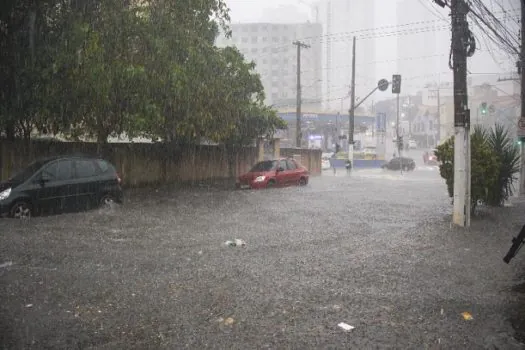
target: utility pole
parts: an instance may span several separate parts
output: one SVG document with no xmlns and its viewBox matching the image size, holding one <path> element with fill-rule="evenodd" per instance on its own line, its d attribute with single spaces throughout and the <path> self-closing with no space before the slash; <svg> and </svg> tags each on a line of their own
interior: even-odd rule
<svg viewBox="0 0 525 350">
<path fill-rule="evenodd" d="M 296 147 L 301 148 L 302 133 L 301 126 L 301 105 L 302 101 L 301 92 L 301 48 L 309 48 L 310 46 L 299 41 L 294 41 L 292 44 L 297 46 L 297 90 L 296 95 L 297 93 L 296 120 Z"/>
<path fill-rule="evenodd" d="M 396 136 L 397 154 L 399 158 L 401 156 L 401 152 L 403 145 L 403 141 L 399 131 L 400 115 L 400 101 L 401 85 L 401 81 L 402 77 L 398 74 L 394 74 L 392 77 L 392 93 L 397 95 L 396 96 Z"/>
<path fill-rule="evenodd" d="M 441 109 L 440 92 L 440 88 L 438 85 L 437 92 L 437 130 L 436 141 L 435 139 L 436 146 L 440 143 L 441 139 Z"/>
<path fill-rule="evenodd" d="M 453 208 L 453 223 L 462 227 L 470 227 L 470 138 L 469 132 L 470 126 L 470 112 L 468 108 L 467 81 L 467 48 L 465 44 L 469 33 L 468 24 L 466 18 L 469 9 L 465 0 L 451 0 L 452 34 L 453 67 L 454 85 L 454 124 L 455 128 L 454 151 L 454 167 Z"/>
<path fill-rule="evenodd" d="M 350 168 L 353 168 L 353 164 L 354 138 L 354 133 L 355 111 L 355 76 L 356 54 L 356 37 L 353 37 L 352 60 L 352 64 L 351 87 L 351 104 L 349 112 L 349 124 L 348 147 L 348 159 L 350 163 Z"/>
<path fill-rule="evenodd" d="M 521 46 L 520 59 L 518 63 L 518 68 L 520 69 L 521 79 L 521 117 L 518 123 L 518 136 L 520 139 L 521 156 L 520 179 L 520 196 L 525 195 L 525 138 L 524 136 L 525 132 L 522 128 L 523 123 L 525 120 L 525 0 L 521 0 Z"/>
</svg>

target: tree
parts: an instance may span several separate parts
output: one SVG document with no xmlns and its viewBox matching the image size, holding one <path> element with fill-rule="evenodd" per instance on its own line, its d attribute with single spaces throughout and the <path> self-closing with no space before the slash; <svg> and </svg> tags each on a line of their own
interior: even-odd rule
<svg viewBox="0 0 525 350">
<path fill-rule="evenodd" d="M 145 133 L 155 138 L 162 139 L 169 144 L 194 142 L 207 128 L 206 122 L 211 116 L 211 111 L 204 106 L 209 106 L 210 98 L 220 91 L 213 82 L 218 53 L 213 45 L 220 26 L 227 31 L 226 23 L 229 19 L 227 7 L 222 0 L 214 0 L 192 1 L 188 0 L 172 2 L 158 0 L 149 2 L 148 6 L 143 9 L 142 18 L 144 24 L 143 41 L 141 49 L 148 81 L 147 104 L 149 113 L 144 125 Z"/>
<path fill-rule="evenodd" d="M 271 108 L 264 106 L 264 89 L 259 76 L 255 71 L 255 66 L 254 62 L 246 63 L 242 54 L 236 49 L 232 47 L 227 47 L 219 50 L 221 57 L 214 80 L 217 87 L 213 90 L 219 92 L 211 99 L 215 105 L 213 117 L 210 121 L 210 127 L 206 136 L 211 139 L 222 144 L 225 148 L 228 159 L 230 177 L 234 176 L 233 166 L 237 153 L 241 148 L 251 144 L 257 139 L 264 136 L 271 137 L 276 130 L 286 128 L 286 124 Z"/>
<path fill-rule="evenodd" d="M 474 214 L 478 202 L 488 203 L 489 196 L 492 190 L 497 186 L 500 163 L 498 158 L 490 145 L 487 132 L 482 127 L 476 127 L 471 135 L 471 210 Z M 454 138 L 452 137 L 437 147 L 436 155 L 440 163 L 440 176 L 445 179 L 449 196 L 453 198 L 454 174 Z"/>
<path fill-rule="evenodd" d="M 6 0 L 1 2 L 0 7 L 0 79 L 2 83 L 0 90 L 0 136 L 2 132 L 10 139 L 23 136 L 27 141 L 35 127 L 41 127 L 47 111 L 49 86 L 53 83 L 49 73 L 53 55 L 52 34 L 56 27 L 53 17 L 56 0 L 45 0 L 36 2 L 27 0 L 23 1 Z"/>
<path fill-rule="evenodd" d="M 517 179 L 515 175 L 519 172 L 520 167 L 519 163 L 520 157 L 520 153 L 519 149 L 510 136 L 508 130 L 503 125 L 497 124 L 492 128 L 488 134 L 488 142 L 498 161 L 499 166 L 495 186 L 490 189 L 488 196 L 488 204 L 498 206 L 503 204 L 513 193 L 513 184 Z"/>
</svg>

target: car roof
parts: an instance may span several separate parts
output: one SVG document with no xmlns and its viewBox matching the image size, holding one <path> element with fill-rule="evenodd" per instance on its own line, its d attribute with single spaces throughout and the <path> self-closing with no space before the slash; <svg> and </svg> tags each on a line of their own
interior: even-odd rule
<svg viewBox="0 0 525 350">
<path fill-rule="evenodd" d="M 82 154 L 70 154 L 68 155 L 58 155 L 43 157 L 37 159 L 38 162 L 47 163 L 57 160 L 64 159 L 100 159 L 99 157 Z"/>
</svg>

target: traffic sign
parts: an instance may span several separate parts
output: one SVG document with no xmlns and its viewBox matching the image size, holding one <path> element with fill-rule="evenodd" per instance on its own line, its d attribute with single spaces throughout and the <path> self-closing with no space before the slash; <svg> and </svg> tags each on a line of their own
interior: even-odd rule
<svg viewBox="0 0 525 350">
<path fill-rule="evenodd" d="M 378 81 L 378 89 L 381 91 L 386 91 L 384 90 L 388 89 L 389 83 L 387 79 L 382 79 Z"/>
<path fill-rule="evenodd" d="M 525 137 L 525 119 L 523 116 L 518 122 L 517 136 L 520 137 Z"/>
</svg>

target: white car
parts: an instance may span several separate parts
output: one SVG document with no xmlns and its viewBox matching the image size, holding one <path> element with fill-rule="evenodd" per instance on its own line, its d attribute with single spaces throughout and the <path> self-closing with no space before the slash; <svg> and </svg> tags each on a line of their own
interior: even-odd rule
<svg viewBox="0 0 525 350">
<path fill-rule="evenodd" d="M 409 148 L 411 149 L 415 149 L 417 148 L 417 144 L 415 140 L 409 140 Z"/>
<path fill-rule="evenodd" d="M 322 170 L 327 170 L 331 168 L 330 162 L 329 159 L 325 158 L 323 158 L 322 161 Z"/>
</svg>

